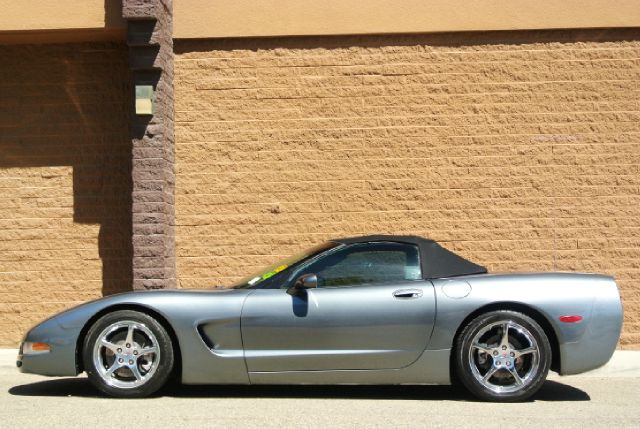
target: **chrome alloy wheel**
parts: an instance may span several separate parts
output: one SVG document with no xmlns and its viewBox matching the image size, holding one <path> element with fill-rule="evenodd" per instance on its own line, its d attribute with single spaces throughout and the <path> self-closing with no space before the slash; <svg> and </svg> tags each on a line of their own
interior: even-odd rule
<svg viewBox="0 0 640 429">
<path fill-rule="evenodd" d="M 100 333 L 93 349 L 93 363 L 99 375 L 107 385 L 119 388 L 135 388 L 144 384 L 152 378 L 158 367 L 160 356 L 160 350 L 157 339 L 150 329 L 142 323 L 130 320 L 123 320 L 111 324 Z"/>
<path fill-rule="evenodd" d="M 509 320 L 489 324 L 480 330 L 474 337 L 469 348 L 468 359 L 469 366 L 475 379 L 486 388 L 496 393 L 508 393 L 518 391 L 528 386 L 540 371 L 540 348 L 532 333 L 528 329 L 513 321 Z"/>
</svg>

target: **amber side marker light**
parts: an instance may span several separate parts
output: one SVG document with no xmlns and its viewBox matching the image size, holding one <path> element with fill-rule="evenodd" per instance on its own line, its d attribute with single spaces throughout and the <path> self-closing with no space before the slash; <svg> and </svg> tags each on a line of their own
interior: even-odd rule
<svg viewBox="0 0 640 429">
<path fill-rule="evenodd" d="M 560 316 L 559 319 L 561 322 L 568 323 L 575 323 L 579 322 L 583 320 L 583 317 L 579 315 L 567 315 L 563 316 Z"/>
<path fill-rule="evenodd" d="M 39 342 L 25 342 L 22 347 L 22 355 L 29 355 L 46 353 L 50 352 L 50 347 L 47 343 Z"/>
</svg>

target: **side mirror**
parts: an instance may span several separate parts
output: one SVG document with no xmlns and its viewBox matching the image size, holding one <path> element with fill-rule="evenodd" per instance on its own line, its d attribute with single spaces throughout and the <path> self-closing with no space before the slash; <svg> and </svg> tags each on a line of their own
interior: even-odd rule
<svg viewBox="0 0 640 429">
<path fill-rule="evenodd" d="M 290 287 L 287 291 L 290 295 L 294 295 L 301 291 L 308 289 L 317 288 L 318 283 L 318 279 L 315 274 L 309 273 L 310 274 L 305 274 L 299 277 L 295 282 L 292 287 Z"/>
</svg>

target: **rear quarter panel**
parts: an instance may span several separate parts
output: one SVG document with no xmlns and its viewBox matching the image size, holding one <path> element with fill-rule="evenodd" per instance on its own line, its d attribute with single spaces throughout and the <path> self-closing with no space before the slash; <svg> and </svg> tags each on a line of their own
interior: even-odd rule
<svg viewBox="0 0 640 429">
<path fill-rule="evenodd" d="M 553 329 L 558 340 L 561 356 L 561 374 L 567 374 L 585 371 L 605 364 L 615 349 L 620 333 L 622 314 L 618 292 L 613 278 L 605 275 L 573 273 L 528 273 L 524 274 L 490 274 L 459 277 L 450 279 L 438 279 L 433 281 L 437 299 L 437 314 L 434 332 L 428 348 L 434 350 L 452 347 L 452 342 L 457 332 L 467 317 L 486 306 L 493 304 L 519 304 L 533 309 L 545 317 Z M 561 323 L 558 318 L 564 315 L 580 315 L 584 319 L 578 323 Z"/>
</svg>

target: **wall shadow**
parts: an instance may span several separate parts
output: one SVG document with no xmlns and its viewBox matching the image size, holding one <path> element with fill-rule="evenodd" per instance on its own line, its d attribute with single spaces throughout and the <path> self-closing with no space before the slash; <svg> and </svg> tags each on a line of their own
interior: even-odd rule
<svg viewBox="0 0 640 429">
<path fill-rule="evenodd" d="M 98 251 L 102 264 L 102 295 L 132 290 L 131 197 L 132 191 L 131 168 L 131 140 L 129 136 L 129 113 L 132 100 L 127 59 L 128 52 L 126 45 L 106 43 L 80 43 L 60 45 L 30 45 L 0 46 L 0 57 L 4 59 L 0 71 L 0 170 L 14 169 L 20 178 L 20 169 L 38 167 L 71 167 L 73 172 L 73 222 L 81 224 L 99 225 Z M 50 182 L 54 193 L 63 180 L 54 169 L 44 169 L 37 179 L 40 184 Z M 34 191 L 33 198 L 47 198 L 46 189 Z M 59 191 L 53 198 L 55 207 L 61 200 Z M 66 250 L 67 243 L 60 239 L 59 250 Z M 29 177 L 19 179 L 25 186 L 30 186 Z M 61 262 L 65 265 L 72 267 L 73 260 Z M 51 234 L 52 242 L 58 235 L 54 229 Z M 96 236 L 86 236 L 87 242 Z"/>
</svg>

